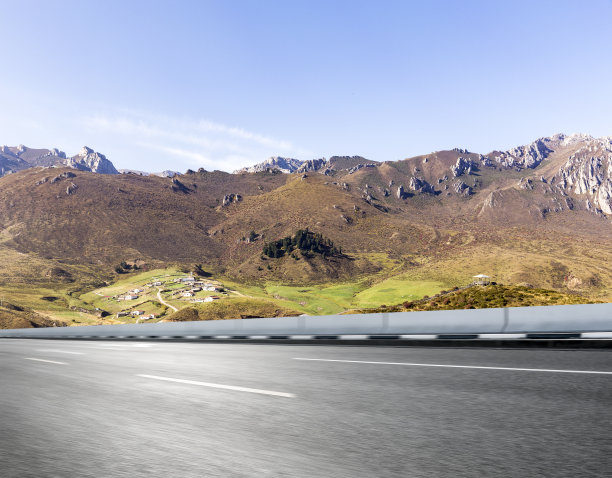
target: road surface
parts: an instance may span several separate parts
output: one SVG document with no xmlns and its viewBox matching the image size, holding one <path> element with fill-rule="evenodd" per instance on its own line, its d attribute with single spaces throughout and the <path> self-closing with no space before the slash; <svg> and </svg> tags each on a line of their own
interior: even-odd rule
<svg viewBox="0 0 612 478">
<path fill-rule="evenodd" d="M 179 311 L 178 310 L 176 307 L 164 301 L 161 295 L 162 288 L 158 288 L 158 291 L 157 296 L 161 304 L 162 304 L 170 308 L 175 312 Z"/>
<path fill-rule="evenodd" d="M 351 477 L 612 477 L 612 351 L 603 350 L 530 350 L 417 348 L 145 342 L 0 339 L 0 476 L 5 477 Z"/>
</svg>

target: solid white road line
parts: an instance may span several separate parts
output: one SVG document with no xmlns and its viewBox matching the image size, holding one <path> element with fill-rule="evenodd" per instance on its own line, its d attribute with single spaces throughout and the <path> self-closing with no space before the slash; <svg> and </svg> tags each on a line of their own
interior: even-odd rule
<svg viewBox="0 0 612 478">
<path fill-rule="evenodd" d="M 138 374 L 137 376 L 145 378 L 178 383 L 208 387 L 222 389 L 245 392 L 289 398 L 295 398 L 295 394 L 288 393 L 265 390 L 234 386 L 204 382 L 157 376 L 144 374 Z"/>
<path fill-rule="evenodd" d="M 24 358 L 27 360 L 43 362 L 56 364 L 67 365 L 67 363 L 58 361 L 47 360 L 43 359 L 35 358 Z"/>
<path fill-rule="evenodd" d="M 492 334 L 478 334 L 480 339 L 525 339 L 528 335 L 523 333 L 521 334 L 496 334 L 490 333 Z"/>
<path fill-rule="evenodd" d="M 126 343 L 103 342 L 97 342 L 89 346 L 91 348 L 109 349 L 130 347 L 128 348 L 149 348 L 154 346 L 152 344 L 134 343 L 124 342 Z"/>
<path fill-rule="evenodd" d="M 594 338 L 598 339 L 601 338 L 612 339 L 612 332 L 583 332 L 580 336 L 584 339 Z"/>
<path fill-rule="evenodd" d="M 400 336 L 401 339 L 407 339 L 424 340 L 428 340 L 437 339 L 438 337 L 437 335 L 433 334 L 412 334 L 414 335 L 406 334 Z"/>
<path fill-rule="evenodd" d="M 61 353 L 68 354 L 81 355 L 85 354 L 82 352 L 70 351 L 54 349 L 38 349 L 35 351 L 40 352 L 44 352 Z"/>
<path fill-rule="evenodd" d="M 541 369 L 521 368 L 501 367 L 479 366 L 451 365 L 445 364 L 404 363 L 400 362 L 388 362 L 366 361 L 349 360 L 329 359 L 307 358 L 293 358 L 294 360 L 309 361 L 334 362 L 347 363 L 369 364 L 390 365 L 398 365 L 420 367 L 456 368 L 465 369 L 499 370 L 514 371 L 542 372 L 563 373 L 594 374 L 612 375 L 612 371 L 594 371 L 574 370 L 552 369 Z"/>
</svg>

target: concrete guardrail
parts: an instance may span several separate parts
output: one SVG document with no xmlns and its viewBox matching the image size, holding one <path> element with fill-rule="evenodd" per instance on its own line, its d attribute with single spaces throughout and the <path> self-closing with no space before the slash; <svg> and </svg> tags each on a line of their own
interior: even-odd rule
<svg viewBox="0 0 612 478">
<path fill-rule="evenodd" d="M 161 323 L 61 327 L 0 330 L 0 337 L 46 338 L 125 337 L 196 337 L 289 336 L 365 336 L 442 335 L 535 334 L 542 333 L 575 334 L 590 332 L 612 332 L 612 304 L 586 304 L 580 305 L 546 306 L 442 311 L 388 313 L 248 319 Z"/>
</svg>

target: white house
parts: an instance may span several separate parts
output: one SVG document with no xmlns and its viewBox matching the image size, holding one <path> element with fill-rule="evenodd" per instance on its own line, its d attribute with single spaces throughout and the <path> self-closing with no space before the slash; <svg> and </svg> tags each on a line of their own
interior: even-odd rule
<svg viewBox="0 0 612 478">
<path fill-rule="evenodd" d="M 191 297 L 195 295 L 191 292 L 187 291 L 188 292 L 183 292 L 182 295 L 184 297 Z"/>
<path fill-rule="evenodd" d="M 131 316 L 136 316 L 143 315 L 144 313 L 144 311 L 140 310 L 135 310 L 130 313 Z"/>
<path fill-rule="evenodd" d="M 490 283 L 490 277 L 484 274 L 479 274 L 474 276 L 473 275 L 475 285 L 489 285 Z"/>
</svg>

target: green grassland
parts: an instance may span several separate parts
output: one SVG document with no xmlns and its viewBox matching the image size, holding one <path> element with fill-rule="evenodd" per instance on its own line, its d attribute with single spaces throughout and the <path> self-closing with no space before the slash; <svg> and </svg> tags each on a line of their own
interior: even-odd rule
<svg viewBox="0 0 612 478">
<path fill-rule="evenodd" d="M 461 248 L 446 254 L 443 247 L 439 253 L 425 256 L 362 252 L 353 255 L 360 260 L 366 260 L 376 265 L 377 273 L 357 276 L 350 280 L 297 285 L 262 278 L 244 283 L 220 274 L 200 279 L 224 288 L 224 292 L 201 291 L 188 298 L 180 295 L 191 287 L 173 280 L 186 275 L 184 267 L 177 266 L 117 275 L 102 287 L 91 285 L 102 281 L 98 278 L 53 284 L 34 280 L 28 285 L 6 281 L 0 284 L 0 296 L 45 318 L 73 325 L 136 322 L 138 317 L 116 317 L 117 312 L 139 310 L 158 316 L 153 321 L 178 320 L 194 320 L 194 312 L 180 312 L 185 309 L 207 310 L 214 319 L 267 315 L 326 315 L 358 310 L 366 312 L 384 306 L 417 301 L 425 296 L 433 296 L 444 290 L 467 285 L 476 273 L 485 273 L 506 284 L 533 284 L 539 288 L 527 288 L 521 299 L 501 301 L 494 299 L 481 300 L 477 297 L 465 299 L 463 305 L 484 306 L 543 305 L 549 303 L 585 303 L 591 300 L 606 300 L 609 296 L 604 278 L 612 276 L 607 264 L 608 251 L 602 248 L 590 252 L 588 243 L 575 242 L 564 249 L 560 255 L 554 243 L 544 240 L 525 241 L 520 238 L 521 230 L 507 237 L 504 246 L 492 246 L 476 234 L 460 236 Z M 116 297 L 136 288 L 143 289 L 137 300 L 119 301 Z M 553 289 L 570 293 L 560 296 L 542 292 L 534 299 L 533 290 Z M 203 298 L 211 295 L 221 296 L 221 300 L 210 303 L 193 303 L 194 299 Z M 177 314 L 160 302 L 157 295 L 160 288 L 163 300 L 181 311 Z M 161 288 L 145 285 L 157 280 L 164 282 Z M 462 308 L 461 303 L 452 303 L 452 307 Z M 448 241 L 458 240 L 456 236 L 449 236 Z M 207 318 L 206 314 L 197 312 L 197 316 Z M 101 311 L 108 313 L 104 318 L 100 316 Z M 72 273 L 80 279 L 79 271 Z"/>
<path fill-rule="evenodd" d="M 376 307 L 382 304 L 395 304 L 403 301 L 419 299 L 426 295 L 433 295 L 441 291 L 444 287 L 443 282 L 431 281 L 422 281 L 410 280 L 405 275 L 388 279 L 378 284 L 363 291 L 356 295 L 352 304 L 355 307 Z"/>
</svg>

